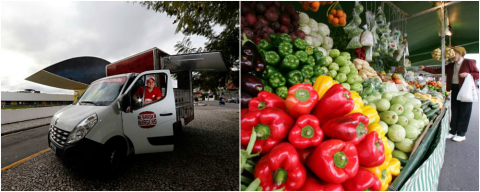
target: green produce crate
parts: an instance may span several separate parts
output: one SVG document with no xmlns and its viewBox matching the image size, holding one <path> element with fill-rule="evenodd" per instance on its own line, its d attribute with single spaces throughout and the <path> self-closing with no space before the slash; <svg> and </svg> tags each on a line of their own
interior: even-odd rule
<svg viewBox="0 0 480 192">
<path fill-rule="evenodd" d="M 433 186 L 436 190 L 437 183 L 431 181 L 435 179 L 428 176 L 434 175 L 436 174 L 431 174 L 432 169 L 437 169 L 436 181 L 438 182 L 438 177 L 440 172 L 441 166 L 431 166 L 435 163 L 439 163 L 439 158 L 441 158 L 441 164 L 443 164 L 443 156 L 445 148 L 445 137 L 448 130 L 450 119 L 450 98 L 445 102 L 441 112 L 434 121 L 430 123 L 429 127 L 415 153 L 411 156 L 409 160 L 400 160 L 403 167 L 400 174 L 393 181 L 387 190 L 393 191 L 406 190 L 418 190 L 423 191 L 428 189 L 421 188 L 430 185 L 430 190 L 432 183 L 436 185 Z M 428 169 L 424 168 L 428 165 Z M 430 158 L 436 158 L 433 160 Z M 418 177 L 419 175 L 423 176 Z"/>
</svg>

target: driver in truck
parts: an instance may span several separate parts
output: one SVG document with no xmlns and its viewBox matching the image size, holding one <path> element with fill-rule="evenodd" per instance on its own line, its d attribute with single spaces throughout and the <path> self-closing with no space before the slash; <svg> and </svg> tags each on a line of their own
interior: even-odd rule
<svg viewBox="0 0 480 192">
<path fill-rule="evenodd" d="M 161 99 L 162 95 L 161 90 L 157 87 L 156 86 L 156 82 L 154 77 L 153 76 L 149 76 L 147 80 L 144 100 L 144 104 L 148 104 L 156 101 Z M 135 97 L 140 98 L 142 97 L 144 91 L 144 87 L 141 87 L 136 91 L 135 96 Z"/>
</svg>

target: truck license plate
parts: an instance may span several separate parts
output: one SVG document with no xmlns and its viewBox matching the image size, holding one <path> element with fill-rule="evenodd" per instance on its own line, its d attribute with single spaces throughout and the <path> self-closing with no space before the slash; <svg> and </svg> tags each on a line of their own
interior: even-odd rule
<svg viewBox="0 0 480 192">
<path fill-rule="evenodd" d="M 50 141 L 50 146 L 54 153 L 56 153 L 56 146 L 51 142 Z"/>
</svg>

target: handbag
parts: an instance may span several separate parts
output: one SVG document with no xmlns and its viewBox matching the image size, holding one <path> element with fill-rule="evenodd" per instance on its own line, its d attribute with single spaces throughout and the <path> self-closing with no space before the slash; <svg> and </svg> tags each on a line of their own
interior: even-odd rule
<svg viewBox="0 0 480 192">
<path fill-rule="evenodd" d="M 457 99 L 458 100 L 462 102 L 478 102 L 478 94 L 475 83 L 472 76 L 469 74 L 468 74 L 458 94 Z"/>
</svg>

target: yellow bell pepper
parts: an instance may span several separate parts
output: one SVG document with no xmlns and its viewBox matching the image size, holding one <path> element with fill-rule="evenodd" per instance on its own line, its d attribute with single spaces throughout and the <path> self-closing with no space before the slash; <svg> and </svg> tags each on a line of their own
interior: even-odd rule
<svg viewBox="0 0 480 192">
<path fill-rule="evenodd" d="M 401 163 L 397 158 L 393 158 L 388 162 L 388 166 L 392 175 L 394 176 L 398 176 L 400 173 L 400 169 Z"/>
<path fill-rule="evenodd" d="M 363 114 L 367 116 L 369 119 L 369 124 L 367 125 L 370 125 L 374 123 L 378 123 L 380 120 L 380 118 L 376 109 L 373 108 L 368 105 L 364 105 L 366 106 L 362 107 Z"/>
<path fill-rule="evenodd" d="M 387 159 L 388 156 L 391 156 L 393 150 L 388 143 L 388 141 L 387 137 L 385 137 L 381 138 L 381 139 L 384 145 L 384 151 L 386 159 Z"/>
<path fill-rule="evenodd" d="M 317 92 L 319 96 L 319 100 L 322 98 L 326 91 L 332 87 L 333 85 L 338 84 L 336 81 L 334 81 L 332 77 L 324 75 L 318 76 L 313 86 L 315 91 L 317 91 Z"/>
<path fill-rule="evenodd" d="M 358 113 L 362 113 L 363 115 L 363 111 L 362 108 L 364 105 L 363 101 L 359 94 L 358 93 L 354 91 L 350 91 L 351 95 L 351 97 L 354 101 L 354 109 L 349 113 L 347 114 Z"/>
<path fill-rule="evenodd" d="M 387 163 L 385 163 L 381 165 L 380 166 L 371 168 L 367 168 L 363 167 L 365 169 L 371 172 L 377 176 L 381 182 L 381 191 L 386 191 L 388 188 L 392 180 L 392 175 L 389 168 Z"/>
<path fill-rule="evenodd" d="M 368 133 L 369 133 L 373 131 L 377 132 L 380 138 L 381 138 L 385 137 L 385 133 L 386 134 L 384 129 L 379 123 L 375 123 L 371 124 L 369 123 L 368 127 L 367 125 Z"/>
</svg>

